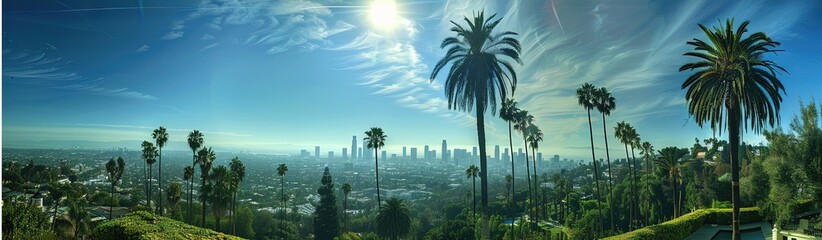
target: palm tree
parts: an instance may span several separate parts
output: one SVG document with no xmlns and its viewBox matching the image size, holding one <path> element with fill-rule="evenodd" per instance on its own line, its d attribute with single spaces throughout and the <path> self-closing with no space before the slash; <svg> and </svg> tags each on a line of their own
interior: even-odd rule
<svg viewBox="0 0 822 240">
<path fill-rule="evenodd" d="M 634 175 L 633 171 L 636 167 L 631 165 L 631 159 L 629 155 L 628 145 L 632 143 L 631 129 L 634 129 L 627 123 L 623 121 L 618 122 L 614 132 L 615 136 L 620 142 L 624 144 L 626 155 L 626 161 L 628 165 L 629 174 L 629 178 L 631 178 L 631 195 L 636 195 L 633 187 Z M 631 199 L 632 202 L 629 205 L 629 229 L 631 229 L 634 223 L 634 213 L 636 212 L 634 209 L 633 196 Z"/>
<path fill-rule="evenodd" d="M 179 210 L 177 206 L 181 198 L 182 190 L 181 183 L 175 181 L 171 183 L 168 186 L 166 193 L 166 199 L 171 209 L 171 216 L 176 217 Z"/>
<path fill-rule="evenodd" d="M 195 168 L 197 161 L 197 150 L 204 144 L 203 135 L 199 130 L 193 130 L 188 136 L 187 141 L 189 146 L 192 151 L 192 163 L 191 167 L 192 173 L 192 177 L 188 178 L 189 180 L 189 199 L 188 197 L 189 204 L 188 208 L 189 218 L 193 218 L 193 184 L 194 180 L 193 175 L 193 169 Z"/>
<path fill-rule="evenodd" d="M 113 201 L 114 197 L 115 191 L 115 187 L 121 178 L 124 171 L 125 165 L 124 159 L 122 157 L 118 157 L 117 160 L 111 158 L 106 165 L 106 170 L 109 175 L 109 179 L 111 183 L 111 197 Z M 112 219 L 113 207 L 114 203 L 113 202 L 110 204 L 109 215 L 109 219 Z"/>
<path fill-rule="evenodd" d="M 607 133 L 606 120 L 606 116 L 610 115 L 611 111 L 615 109 L 616 105 L 615 102 L 615 98 L 611 94 L 606 88 L 602 87 L 594 92 L 594 104 L 597 109 L 602 115 L 602 120 L 605 143 L 606 160 L 608 169 L 608 190 L 609 194 L 608 198 L 612 199 L 613 180 L 613 176 L 611 171 L 611 167 Z M 609 200 L 610 206 L 610 217 L 611 229 L 614 230 L 614 217 L 613 210 L 614 212 L 613 200 Z"/>
<path fill-rule="evenodd" d="M 699 26 L 708 38 L 709 42 L 695 39 L 686 43 L 693 46 L 695 51 L 683 54 L 698 58 L 698 61 L 680 66 L 680 71 L 696 71 L 683 82 L 682 89 L 687 89 L 686 97 L 690 113 L 701 128 L 707 121 L 714 131 L 721 131 L 727 126 L 729 137 L 732 179 L 733 221 L 733 239 L 739 239 L 739 206 L 740 202 L 739 185 L 739 158 L 738 153 L 740 130 L 749 126 L 757 133 L 767 124 L 771 126 L 780 121 L 779 112 L 782 97 L 780 92 L 785 93 L 784 87 L 776 76 L 778 71 L 787 72 L 773 61 L 764 59 L 763 54 L 780 51 L 775 49 L 781 43 L 771 40 L 765 33 L 759 32 L 743 37 L 750 21 L 745 21 L 733 32 L 734 20 L 728 19 L 724 25 L 710 29 L 701 24 Z"/>
<path fill-rule="evenodd" d="M 506 186 L 506 201 L 510 201 L 511 194 L 510 196 L 510 194 L 513 181 L 513 177 L 510 174 L 505 176 Z"/>
<path fill-rule="evenodd" d="M 473 183 L 472 192 L 473 207 L 472 210 L 473 214 L 476 215 L 476 194 L 475 196 L 476 188 L 476 177 L 478 176 L 479 172 L 479 168 L 475 165 L 472 164 L 467 168 L 465 173 L 467 178 L 471 178 Z"/>
<path fill-rule="evenodd" d="M 406 236 L 410 232 L 411 218 L 409 209 L 403 200 L 393 197 L 386 201 L 386 205 L 381 206 L 377 218 L 377 234 L 383 237 L 391 239 L 398 239 L 401 237 Z"/>
<path fill-rule="evenodd" d="M 212 186 L 206 184 L 213 162 L 216 158 L 214 151 L 210 148 L 203 147 L 198 151 L 197 156 L 197 163 L 200 167 L 201 173 L 201 189 L 200 198 L 202 205 L 202 210 L 201 227 L 205 227 L 206 206 L 209 199 L 209 195 L 213 189 Z"/>
<path fill-rule="evenodd" d="M 284 193 L 284 177 L 288 171 L 288 169 L 287 165 L 283 163 L 284 164 L 280 164 L 277 168 L 277 175 L 280 176 L 281 180 L 281 208 L 282 208 L 280 212 L 281 220 L 281 221 L 285 219 L 282 213 L 285 211 L 285 202 L 286 198 Z"/>
<path fill-rule="evenodd" d="M 191 166 L 185 166 L 184 169 L 184 173 L 183 178 L 186 182 L 190 183 L 193 181 L 194 175 L 194 168 Z M 192 215 L 191 204 L 191 197 L 190 199 L 189 197 L 189 207 L 188 212 L 186 217 L 186 221 L 189 221 Z M 193 189 L 193 185 L 189 184 L 186 184 L 189 188 L 190 198 L 191 194 Z"/>
<path fill-rule="evenodd" d="M 654 161 L 658 166 L 666 171 L 673 190 L 672 198 L 673 212 L 673 218 L 679 217 L 679 210 L 680 206 L 677 205 L 677 181 L 680 177 L 680 159 L 682 156 L 678 148 L 674 147 L 667 147 L 659 151 L 660 157 Z"/>
<path fill-rule="evenodd" d="M 640 154 L 644 157 L 645 161 L 646 168 L 645 169 L 647 175 L 651 172 L 651 166 L 650 162 L 654 155 L 654 148 L 652 144 L 646 141 L 641 144 L 640 149 Z"/>
<path fill-rule="evenodd" d="M 488 226 L 489 215 L 488 200 L 488 185 L 484 122 L 484 115 L 486 110 L 490 105 L 493 116 L 496 112 L 497 94 L 500 101 L 508 98 L 509 86 L 512 96 L 516 88 L 517 76 L 509 59 L 521 64 L 520 54 L 521 48 L 519 41 L 515 37 L 516 33 L 508 31 L 494 34 L 493 31 L 503 18 L 494 20 L 496 14 L 485 19 L 484 11 L 474 15 L 473 22 L 467 16 L 463 19 L 467 23 L 468 29 L 452 21 L 453 26 L 450 30 L 457 35 L 443 39 L 441 48 L 448 48 L 446 55 L 438 61 L 433 70 L 430 79 L 434 80 L 439 72 L 450 63 L 452 64 L 444 84 L 444 90 L 447 97 L 449 109 L 471 112 L 475 108 L 480 160 L 481 197 L 482 207 L 482 236 L 488 239 L 490 234 Z"/>
<path fill-rule="evenodd" d="M 216 166 L 208 177 L 209 184 L 211 187 L 209 198 L 212 204 L 212 209 L 215 219 L 215 230 L 219 232 L 221 225 L 221 218 L 225 214 L 232 199 L 231 184 L 233 178 L 232 173 L 224 166 Z"/>
<path fill-rule="evenodd" d="M 512 99 L 505 99 L 502 104 L 500 111 L 499 117 L 508 123 L 509 143 L 509 148 L 511 152 L 510 156 L 511 160 L 511 180 L 510 178 L 511 188 L 510 190 L 511 194 L 511 208 L 514 212 L 516 208 L 515 197 L 515 169 L 513 153 L 512 136 L 512 122 L 516 122 L 516 114 L 521 110 L 517 108 L 517 103 Z M 513 240 L 515 237 L 514 224 L 511 224 L 511 228 L 510 232 Z M 512 211 L 511 215 L 513 218 L 514 214 Z M 508 180 L 507 176 L 505 180 Z"/>
<path fill-rule="evenodd" d="M 632 183 L 632 193 L 638 193 L 636 181 L 638 180 L 637 173 L 638 169 L 634 149 L 640 147 L 641 140 L 639 135 L 636 131 L 636 129 L 631 126 L 629 128 L 629 134 L 630 138 L 629 139 L 630 143 L 632 167 L 634 167 L 631 170 L 633 174 Z M 637 218 L 637 225 L 644 218 L 640 215 L 639 206 L 638 208 L 639 200 L 639 194 L 633 194 L 633 204 L 635 204 L 633 209 L 637 212 L 634 213 Z"/>
<path fill-rule="evenodd" d="M 152 174 L 152 165 L 156 162 L 157 150 L 151 142 L 145 141 L 142 144 L 142 157 L 145 161 L 148 166 L 148 176 L 146 180 L 147 186 L 147 205 L 151 210 L 152 191 L 153 187 L 151 186 Z"/>
<path fill-rule="evenodd" d="M 52 198 L 55 204 L 52 216 L 57 216 L 57 211 L 59 207 L 59 204 L 62 198 L 67 195 L 70 190 L 70 186 L 66 184 L 56 182 L 49 185 L 49 194 Z M 53 221 L 52 229 L 56 227 L 56 221 Z M 9 167 L 13 169 L 13 166 Z M 111 208 L 110 211 L 111 213 Z M 110 217 L 111 219 L 111 214 Z"/>
<path fill-rule="evenodd" d="M 160 126 L 159 128 L 154 130 L 152 134 L 152 137 L 155 141 L 159 151 L 158 155 L 159 159 L 158 174 L 158 192 L 160 201 L 159 201 L 159 212 L 161 216 L 164 214 L 164 210 L 162 192 L 163 191 L 162 184 L 162 149 L 167 141 L 169 136 L 164 127 Z"/>
<path fill-rule="evenodd" d="M 374 150 L 375 162 L 375 171 L 377 190 L 377 197 L 378 207 L 382 206 L 381 205 L 381 198 L 379 181 L 378 154 L 378 149 L 384 146 L 384 141 L 386 140 L 387 136 L 384 134 L 382 129 L 377 127 L 373 127 L 369 130 L 364 133 L 368 136 L 363 139 L 368 142 L 367 147 Z"/>
<path fill-rule="evenodd" d="M 531 210 L 533 205 L 533 194 L 531 180 L 531 172 L 530 165 L 527 160 L 528 160 L 528 145 L 527 138 L 529 133 L 528 128 L 534 121 L 534 117 L 524 110 L 521 110 L 515 114 L 517 122 L 514 125 L 514 129 L 520 132 L 523 138 L 525 153 L 525 162 L 527 174 L 526 173 L 528 184 L 529 200 L 529 204 L 527 209 Z"/>
<path fill-rule="evenodd" d="M 343 206 L 343 219 L 345 223 L 343 231 L 347 231 L 345 230 L 347 227 L 348 223 L 347 212 L 346 214 L 347 206 L 347 202 L 348 196 L 352 189 L 350 184 L 348 183 L 344 183 L 341 189 L 343 193 L 344 197 Z"/>
<path fill-rule="evenodd" d="M 236 204 L 236 195 L 239 188 L 239 184 L 243 181 L 245 173 L 245 166 L 239 158 L 235 156 L 232 160 L 230 164 L 230 169 L 233 177 L 231 180 L 231 190 L 232 195 L 231 200 L 231 212 L 230 225 L 232 228 L 232 234 L 236 234 L 235 218 Z"/>
<path fill-rule="evenodd" d="M 536 218 L 539 219 L 539 192 L 538 194 L 539 183 L 537 175 L 537 171 L 536 160 L 537 150 L 539 146 L 539 142 L 543 141 L 543 134 L 539 127 L 532 123 L 528 128 L 527 132 L 529 132 L 527 140 L 528 144 L 529 143 L 532 150 L 532 154 L 531 154 L 533 166 L 534 174 L 534 195 L 537 196 L 536 213 Z"/>
<path fill-rule="evenodd" d="M 595 156 L 594 147 L 592 127 L 591 119 L 590 115 L 591 110 L 595 107 L 594 99 L 595 99 L 596 88 L 592 85 L 588 83 L 584 83 L 581 87 L 576 90 L 576 95 L 578 99 L 578 104 L 584 107 L 587 112 L 588 116 L 589 130 L 591 146 L 592 158 L 593 174 L 595 179 L 596 193 L 598 215 L 599 219 L 602 219 L 602 215 L 600 205 L 600 198 L 599 177 L 600 173 L 598 169 L 598 163 Z M 596 236 L 602 231 L 603 227 L 602 221 L 599 221 L 599 227 L 598 232 L 594 235 Z"/>
<path fill-rule="evenodd" d="M 87 205 L 85 199 L 78 199 L 70 197 L 69 201 L 69 205 L 68 216 L 72 222 L 74 226 L 75 239 L 79 239 L 80 236 L 87 231 L 89 219 L 89 215 L 87 209 L 86 210 Z"/>
</svg>

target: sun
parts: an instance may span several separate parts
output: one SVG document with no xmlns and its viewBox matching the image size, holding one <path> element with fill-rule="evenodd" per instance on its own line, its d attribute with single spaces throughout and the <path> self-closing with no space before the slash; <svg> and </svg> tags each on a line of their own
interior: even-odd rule
<svg viewBox="0 0 822 240">
<path fill-rule="evenodd" d="M 389 30 L 396 26 L 399 21 L 400 17 L 398 16 L 396 2 L 393 0 L 376 0 L 371 3 L 369 11 L 370 19 L 373 25 L 379 28 Z"/>
</svg>

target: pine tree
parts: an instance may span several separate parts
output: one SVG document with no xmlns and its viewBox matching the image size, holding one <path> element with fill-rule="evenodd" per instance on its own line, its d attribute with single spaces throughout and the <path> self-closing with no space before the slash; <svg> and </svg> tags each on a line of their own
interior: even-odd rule
<svg viewBox="0 0 822 240">
<path fill-rule="evenodd" d="M 338 211 L 334 191 L 334 187 L 328 167 L 326 167 L 321 181 L 322 185 L 318 190 L 318 194 L 320 195 L 320 204 L 316 209 L 314 219 L 314 231 L 316 239 L 321 240 L 330 240 L 337 236 L 339 232 Z"/>
</svg>

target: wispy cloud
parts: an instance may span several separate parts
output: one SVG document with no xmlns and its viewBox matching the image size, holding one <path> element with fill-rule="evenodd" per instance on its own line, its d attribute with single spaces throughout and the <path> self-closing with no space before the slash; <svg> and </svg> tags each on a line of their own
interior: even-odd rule
<svg viewBox="0 0 822 240">
<path fill-rule="evenodd" d="M 98 128 L 121 129 L 135 129 L 142 130 L 151 131 L 158 128 L 159 126 L 155 127 L 136 125 L 112 124 L 90 123 L 78 123 L 71 126 L 90 127 Z M 231 132 L 215 131 L 201 130 L 202 133 L 207 134 L 220 135 L 224 136 L 237 137 L 248 137 L 253 136 L 248 134 L 235 133 Z M 191 129 L 168 128 L 167 131 L 181 135 L 184 135 L 189 133 L 193 130 Z"/>
<path fill-rule="evenodd" d="M 298 0 L 276 1 L 254 0 L 247 1 L 237 0 L 202 0 L 196 10 L 183 19 L 174 23 L 167 34 L 163 39 L 175 39 L 183 36 L 183 32 L 179 30 L 190 24 L 203 24 L 211 32 L 204 35 L 200 40 L 211 40 L 219 38 L 218 32 L 229 26 L 243 26 L 242 30 L 233 32 L 232 38 L 239 37 L 242 44 L 253 46 L 261 46 L 266 47 L 265 54 L 275 54 L 294 49 L 305 51 L 310 51 L 323 47 L 327 47 L 333 45 L 328 38 L 334 35 L 351 30 L 354 26 L 346 22 L 339 20 L 330 25 L 326 23 L 328 18 L 332 16 L 331 10 L 322 4 L 311 0 Z"/>
<path fill-rule="evenodd" d="M 103 78 L 89 79 L 75 72 L 73 62 L 59 57 L 50 57 L 47 53 L 31 51 L 21 47 L 16 48 L 11 47 L 3 49 L 3 76 L 9 78 L 5 81 L 12 83 L 80 93 L 86 94 L 125 98 L 143 100 L 154 100 L 158 99 L 154 96 L 139 92 L 127 90 L 129 88 L 113 88 L 102 86 Z"/>
<path fill-rule="evenodd" d="M 135 50 L 135 52 L 140 53 L 146 52 L 146 51 L 150 50 L 151 47 L 147 45 L 143 44 L 142 46 Z"/>
</svg>

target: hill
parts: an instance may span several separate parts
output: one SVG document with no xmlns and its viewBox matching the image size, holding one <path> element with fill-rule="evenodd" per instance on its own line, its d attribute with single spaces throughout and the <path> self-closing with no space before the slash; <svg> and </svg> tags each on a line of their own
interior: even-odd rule
<svg viewBox="0 0 822 240">
<path fill-rule="evenodd" d="M 165 217 L 157 216 L 147 212 L 141 211 L 128 214 L 121 218 L 117 219 L 101 224 L 94 229 L 92 235 L 92 239 L 114 239 L 137 240 L 160 239 L 164 240 L 185 239 L 243 239 L 238 237 L 221 233 L 215 231 L 194 226 Z"/>
</svg>

